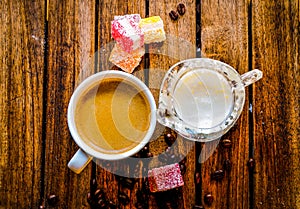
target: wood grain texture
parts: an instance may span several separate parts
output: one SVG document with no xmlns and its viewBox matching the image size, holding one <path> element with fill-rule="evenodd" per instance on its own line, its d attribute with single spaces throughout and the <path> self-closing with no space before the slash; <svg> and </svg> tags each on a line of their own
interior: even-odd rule
<svg viewBox="0 0 300 209">
<path fill-rule="evenodd" d="M 149 16 L 153 16 L 157 15 L 161 17 L 164 23 L 164 28 L 168 39 L 158 49 L 154 46 L 149 46 L 149 86 L 158 104 L 159 90 L 165 74 L 169 68 L 177 62 L 186 59 L 196 57 L 196 49 L 195 45 L 196 41 L 196 2 L 188 0 L 181 1 L 185 6 L 187 12 L 175 21 L 170 18 L 169 14 L 172 10 L 177 12 L 178 1 L 149 1 Z M 192 208 L 195 203 L 195 186 L 194 182 L 195 160 L 195 143 L 186 140 L 179 136 L 178 135 L 177 142 L 173 147 L 175 153 L 185 155 L 187 159 L 187 171 L 183 176 L 185 184 L 183 187 L 174 192 L 174 191 L 165 194 L 155 195 L 150 195 L 149 208 Z M 167 145 L 164 141 L 163 137 L 160 137 L 150 144 L 150 151 L 158 155 L 164 153 Z M 152 166 L 159 166 L 158 162 Z"/>
<path fill-rule="evenodd" d="M 255 85 L 253 96 L 255 107 L 254 117 L 255 121 L 255 158 L 256 162 L 255 173 L 255 208 L 300 208 L 300 182 L 299 161 L 300 157 L 299 153 L 300 145 L 299 138 L 300 134 L 299 123 L 300 86 L 299 62 L 300 58 L 299 49 L 300 38 L 299 29 L 299 20 L 300 3 L 298 0 L 294 1 L 272 1 L 264 2 L 253 0 L 253 46 L 254 56 L 253 58 L 255 67 L 263 70 L 264 74 L 263 80 Z"/>
<path fill-rule="evenodd" d="M 248 98 L 248 91 L 246 91 L 246 102 L 242 113 L 237 123 L 222 139 L 228 139 L 232 141 L 232 148 L 223 148 L 220 143 L 209 159 L 203 163 L 201 167 L 202 175 L 202 197 L 195 198 L 202 198 L 202 204 L 206 207 L 208 206 L 204 201 L 204 196 L 210 192 L 214 198 L 211 208 L 249 208 L 249 178 L 247 164 L 249 153 L 249 143 Z M 238 1 L 213 0 L 209 1 L 201 1 L 201 33 L 202 53 L 204 57 L 216 59 L 224 62 L 230 65 L 234 68 L 241 74 L 248 71 L 248 29 L 247 22 L 248 15 L 247 11 L 248 7 L 247 1 Z M 224 170 L 224 160 L 231 160 L 231 170 L 225 172 L 225 177 L 220 181 L 212 180 L 211 175 L 217 170 Z M 211 143 L 205 143 L 202 148 L 210 150 Z"/>
<path fill-rule="evenodd" d="M 46 126 L 44 131 L 47 133 L 45 137 L 45 172 L 44 176 L 45 182 L 45 188 L 44 197 L 46 207 L 63 208 L 87 208 L 88 206 L 86 198 L 89 191 L 89 183 L 91 172 L 91 164 L 80 175 L 76 175 L 67 167 L 67 163 L 78 148 L 70 136 L 67 124 L 67 109 L 69 100 L 73 92 L 75 83 L 85 64 L 94 53 L 94 32 L 95 2 L 91 1 L 69 1 L 50 1 L 48 8 L 48 58 L 47 56 L 48 66 L 46 78 L 47 82 L 46 88 L 47 92 L 46 97 L 46 110 L 45 120 Z M 47 201 L 49 195 L 54 195 L 58 198 L 58 202 L 54 205 Z"/>
<path fill-rule="evenodd" d="M 41 165 L 42 115 L 43 73 L 43 45 L 44 35 L 43 31 L 44 19 L 44 6 L 43 2 L 21 2 L 1 1 L 0 6 L 1 13 L 0 18 L 0 66 L 1 70 L 0 77 L 0 125 L 1 146 L 0 175 L 0 208 L 37 208 L 40 196 L 41 187 L 40 183 L 41 177 Z"/>
<path fill-rule="evenodd" d="M 119 208 L 135 208 L 137 203 L 137 192 L 140 191 L 143 186 L 143 179 L 141 173 L 144 165 L 141 163 L 137 169 L 127 162 L 128 161 L 109 162 L 107 166 L 104 162 L 98 161 L 97 163 L 96 178 L 100 188 L 106 193 L 107 200 L 111 201 Z M 97 58 L 97 72 L 108 70 L 120 70 L 111 63 L 108 60 L 111 51 L 115 43 L 111 36 L 111 21 L 115 18 L 113 16 L 129 14 L 140 14 L 142 18 L 145 17 L 145 1 L 111 1 L 105 0 L 99 2 L 97 10 L 98 12 L 98 19 L 97 32 L 98 36 L 97 41 L 97 54 L 95 55 Z M 137 176 L 133 188 L 128 188 L 121 183 L 120 177 L 127 178 L 131 176 Z M 129 198 L 129 204 L 123 204 L 118 197 L 121 193 L 125 193 Z M 141 67 L 138 67 L 133 74 L 143 80 L 143 72 Z M 143 60 L 140 65 L 143 66 Z"/>
<path fill-rule="evenodd" d="M 300 120 L 300 73 L 299 69 L 300 17 L 300 0 L 272 0 L 268 1 L 252 0 L 190 0 L 174 1 L 86 0 L 14 1 L 2 0 L 0 4 L 0 182 L 0 208 L 38 208 L 42 206 L 49 208 L 91 208 L 87 201 L 87 194 L 93 189 L 89 182 L 95 178 L 99 188 L 106 192 L 106 197 L 122 209 L 137 208 L 137 203 L 142 202 L 145 209 L 170 208 L 193 208 L 194 204 L 202 205 L 206 208 L 259 208 L 279 208 L 296 209 L 300 208 Z M 149 85 L 157 103 L 159 96 L 159 88 L 166 71 L 179 60 L 196 57 L 196 39 L 201 41 L 202 53 L 203 57 L 213 58 L 230 64 L 241 74 L 249 71 L 252 66 L 265 72 L 263 79 L 246 89 L 246 101 L 243 112 L 237 123 L 223 138 L 232 140 L 232 148 L 227 148 L 211 143 L 195 144 L 179 137 L 175 149 L 176 153 L 187 154 L 187 170 L 183 176 L 185 184 L 182 188 L 165 193 L 153 194 L 147 190 L 147 178 L 141 178 L 146 170 L 163 164 L 157 159 L 153 159 L 149 162 L 140 161 L 137 167 L 132 167 L 126 162 L 105 162 L 105 166 L 92 163 L 78 176 L 68 169 L 67 164 L 78 148 L 70 135 L 67 124 L 67 106 L 75 87 L 86 77 L 96 72 L 116 68 L 107 60 L 114 43 L 110 33 L 111 21 L 115 15 L 121 15 L 137 13 L 142 17 L 158 15 L 163 19 L 168 38 L 162 46 L 148 46 L 149 51 L 133 74 Z M 157 156 L 165 151 L 166 145 L 163 134 L 169 130 L 159 125 L 149 145 L 150 152 Z M 127 175 L 136 175 L 135 182 L 132 188 L 125 187 L 115 174 L 117 170 Z M 170 20 L 169 11 L 175 10 L 179 2 L 185 3 L 187 12 L 176 21 Z M 225 176 L 221 181 L 211 180 L 211 173 L 220 169 L 225 170 Z M 122 191 L 129 197 L 129 204 L 122 204 L 118 197 Z M 204 195 L 208 193 L 212 193 L 214 200 L 211 206 L 205 203 Z M 196 185 L 194 179 L 195 170 L 200 168 L 200 183 Z M 246 166 L 250 157 L 254 158 L 255 165 L 252 171 Z M 58 202 L 54 204 L 47 200 L 50 194 L 58 197 Z M 204 158 L 210 156 L 204 163 L 198 164 L 200 150 Z M 231 169 L 226 170 L 223 163 L 228 159 L 231 163 Z M 110 173 L 105 167 L 115 170 Z"/>
</svg>

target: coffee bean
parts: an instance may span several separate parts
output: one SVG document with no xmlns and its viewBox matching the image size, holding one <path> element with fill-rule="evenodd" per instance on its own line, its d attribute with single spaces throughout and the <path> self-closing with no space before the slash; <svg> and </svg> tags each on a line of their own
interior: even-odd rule
<svg viewBox="0 0 300 209">
<path fill-rule="evenodd" d="M 108 202 L 105 195 L 104 191 L 100 189 L 96 189 L 96 191 L 92 193 L 88 193 L 87 198 L 88 203 L 90 204 L 91 208 L 107 208 L 108 204 Z"/>
<path fill-rule="evenodd" d="M 135 184 L 135 180 L 131 178 L 121 177 L 119 177 L 119 181 L 121 185 L 125 188 L 127 188 L 131 190 L 133 189 Z"/>
<path fill-rule="evenodd" d="M 87 196 L 87 202 L 90 204 L 94 203 L 93 202 L 91 195 L 91 193 L 88 193 Z"/>
<path fill-rule="evenodd" d="M 196 205 L 192 208 L 195 209 L 206 209 L 201 205 Z"/>
<path fill-rule="evenodd" d="M 91 186 L 91 191 L 94 192 L 96 191 L 97 187 L 97 182 L 95 178 L 94 177 L 91 181 L 90 188 Z"/>
<path fill-rule="evenodd" d="M 143 158 L 147 158 L 148 153 L 149 151 L 149 147 L 148 146 L 144 146 L 138 153 L 139 157 Z"/>
<path fill-rule="evenodd" d="M 39 209 L 45 209 L 46 207 L 45 208 L 45 203 L 43 199 L 39 206 Z"/>
<path fill-rule="evenodd" d="M 136 194 L 137 199 L 137 203 L 135 203 L 135 207 L 138 209 L 143 209 L 148 208 L 148 201 L 149 197 L 146 194 L 146 193 L 141 190 L 138 190 Z"/>
<path fill-rule="evenodd" d="M 124 205 L 128 205 L 130 201 L 129 197 L 128 196 L 128 195 L 123 192 L 120 192 L 118 196 L 118 199 L 120 203 Z"/>
<path fill-rule="evenodd" d="M 200 14 L 201 12 L 201 4 L 199 2 L 196 6 L 196 13 Z"/>
<path fill-rule="evenodd" d="M 130 157 L 136 158 L 139 158 L 140 156 L 139 152 L 134 154 Z"/>
<path fill-rule="evenodd" d="M 201 175 L 198 171 L 197 173 L 196 171 L 195 176 L 194 178 L 196 179 L 194 179 L 196 184 L 200 184 L 201 182 Z"/>
<path fill-rule="evenodd" d="M 179 16 L 177 12 L 173 10 L 171 11 L 170 11 L 169 15 L 172 20 L 175 21 L 179 18 Z"/>
<path fill-rule="evenodd" d="M 208 204 L 206 205 L 211 206 L 213 202 L 214 199 L 211 193 L 207 193 L 209 194 L 205 194 L 204 199 L 205 204 Z"/>
<path fill-rule="evenodd" d="M 97 205 L 99 208 L 106 208 L 107 204 L 106 200 L 102 198 L 98 200 Z"/>
<path fill-rule="evenodd" d="M 148 146 L 144 146 L 141 151 L 144 152 L 148 152 L 149 151 L 149 147 Z"/>
<path fill-rule="evenodd" d="M 223 166 L 224 168 L 224 170 L 229 171 L 230 171 L 232 166 L 231 163 L 230 159 L 226 159 L 224 162 Z"/>
<path fill-rule="evenodd" d="M 180 15 L 184 15 L 186 11 L 185 5 L 183 3 L 179 3 L 177 6 L 177 10 Z"/>
<path fill-rule="evenodd" d="M 219 181 L 223 179 L 225 175 L 224 171 L 222 170 L 219 170 L 215 171 L 215 172 L 211 174 L 211 179 L 214 180 Z"/>
<path fill-rule="evenodd" d="M 149 152 L 147 154 L 147 158 L 152 158 L 153 157 L 153 153 Z"/>
<path fill-rule="evenodd" d="M 94 194 L 94 198 L 98 200 L 99 199 L 104 199 L 105 198 L 105 194 L 104 191 L 103 191 L 99 189 L 97 189 Z"/>
<path fill-rule="evenodd" d="M 53 194 L 52 194 L 48 196 L 47 201 L 50 206 L 55 206 L 58 202 L 59 201 L 57 196 Z"/>
<path fill-rule="evenodd" d="M 180 166 L 180 170 L 182 175 L 184 175 L 186 172 L 186 165 L 184 164 L 179 164 Z"/>
<path fill-rule="evenodd" d="M 247 164 L 248 168 L 251 170 L 253 170 L 255 166 L 255 162 L 253 158 L 250 158 Z"/>
<path fill-rule="evenodd" d="M 141 209 L 145 208 L 145 205 L 143 203 L 139 202 L 138 201 L 135 205 L 135 206 L 137 209 Z"/>
<path fill-rule="evenodd" d="M 231 140 L 227 139 L 223 139 L 222 142 L 222 146 L 225 148 L 231 148 L 232 147 L 232 143 Z"/>
<path fill-rule="evenodd" d="M 107 208 L 110 209 L 116 209 L 117 207 L 117 205 L 111 201 L 109 201 Z"/>
<path fill-rule="evenodd" d="M 164 139 L 168 146 L 170 146 L 175 142 L 177 138 L 177 134 L 174 132 L 172 132 L 171 130 L 169 131 L 168 132 L 164 134 Z"/>
</svg>

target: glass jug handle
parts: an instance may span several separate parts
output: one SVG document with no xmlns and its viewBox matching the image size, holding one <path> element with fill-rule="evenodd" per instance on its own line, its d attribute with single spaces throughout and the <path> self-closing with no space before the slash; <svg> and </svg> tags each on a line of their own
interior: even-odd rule
<svg viewBox="0 0 300 209">
<path fill-rule="evenodd" d="M 241 75 L 242 83 L 243 81 L 244 87 L 245 87 L 251 84 L 252 84 L 262 78 L 263 74 L 263 72 L 257 69 L 253 69 L 255 70 L 252 70 L 248 72 Z"/>
</svg>

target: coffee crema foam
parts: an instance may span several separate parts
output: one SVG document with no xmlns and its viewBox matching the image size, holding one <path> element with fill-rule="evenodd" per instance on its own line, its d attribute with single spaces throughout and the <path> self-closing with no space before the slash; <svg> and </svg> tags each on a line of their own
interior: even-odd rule
<svg viewBox="0 0 300 209">
<path fill-rule="evenodd" d="M 99 152 L 113 154 L 117 154 L 125 152 L 132 149 L 140 143 L 146 135 L 150 125 L 150 106 L 143 92 L 137 89 L 134 85 L 123 79 L 111 78 L 106 78 L 83 93 L 78 102 L 75 112 L 75 117 L 76 127 L 81 138 L 87 145 Z"/>
</svg>

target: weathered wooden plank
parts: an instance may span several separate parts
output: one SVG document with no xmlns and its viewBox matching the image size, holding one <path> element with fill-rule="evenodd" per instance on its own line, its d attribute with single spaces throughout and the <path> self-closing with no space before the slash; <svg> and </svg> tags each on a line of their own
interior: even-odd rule
<svg viewBox="0 0 300 209">
<path fill-rule="evenodd" d="M 167 39 L 162 46 L 149 46 L 149 86 L 158 103 L 160 85 L 167 70 L 178 61 L 196 57 L 196 5 L 195 1 L 186 0 L 181 2 L 185 5 L 186 13 L 180 17 L 175 21 L 170 18 L 169 13 L 173 10 L 177 12 L 178 1 L 149 1 L 149 16 L 153 16 L 157 15 L 161 17 L 164 23 L 164 27 L 167 37 Z M 180 153 L 186 156 L 186 171 L 183 176 L 185 185 L 177 191 L 172 191 L 157 195 L 153 194 L 150 195 L 149 208 L 192 208 L 195 202 L 195 186 L 194 182 L 195 156 L 194 143 L 178 137 L 177 141 L 177 145 L 173 146 L 176 153 Z M 150 151 L 157 155 L 164 153 L 167 146 L 162 136 L 150 143 Z M 160 166 L 159 162 L 153 163 L 152 167 Z M 163 127 L 160 129 L 164 130 Z"/>
<path fill-rule="evenodd" d="M 67 163 L 78 148 L 70 136 L 67 124 L 67 110 L 69 99 L 73 92 L 76 82 L 89 59 L 94 54 L 95 8 L 95 1 L 73 1 L 49 1 L 48 10 L 48 66 L 46 78 L 47 80 L 47 97 L 45 101 L 47 105 L 45 110 L 46 112 L 45 143 L 45 172 L 44 176 L 45 180 L 45 187 L 44 197 L 46 201 L 50 194 L 55 196 L 59 199 L 53 207 L 62 208 L 88 208 L 88 204 L 86 198 L 89 191 L 91 170 L 91 164 L 79 175 L 77 175 L 67 168 Z M 51 202 L 44 201 L 46 206 L 52 206 Z"/>
<path fill-rule="evenodd" d="M 232 141 L 232 148 L 224 148 L 219 144 L 217 148 L 210 158 L 202 164 L 202 186 L 203 190 L 202 197 L 195 198 L 202 198 L 202 205 L 207 206 L 203 199 L 205 195 L 211 193 L 214 199 L 211 207 L 216 208 L 249 208 L 249 179 L 247 165 L 249 150 L 249 140 L 248 102 L 247 98 L 244 109 L 235 127 L 221 139 L 228 139 Z M 219 60 L 224 62 L 234 67 L 241 74 L 248 71 L 248 41 L 247 12 L 248 6 L 247 1 L 237 1 L 214 0 L 210 1 L 201 1 L 201 39 L 203 56 Z M 211 179 L 211 174 L 217 170 L 224 169 L 223 165 L 225 160 L 231 161 L 231 170 L 225 172 L 225 177 L 220 181 L 215 181 Z M 211 145 L 207 142 L 204 147 Z M 248 96 L 248 91 L 246 91 L 246 99 Z"/>
<path fill-rule="evenodd" d="M 8 199 L 8 192 L 12 190 L 11 186 L 5 184 L 5 181 L 8 181 L 7 171 L 9 170 L 9 142 L 8 137 L 9 133 L 8 132 L 9 122 L 8 118 L 9 112 L 9 106 L 8 102 L 9 94 L 8 88 L 9 84 L 9 79 L 10 75 L 9 71 L 11 63 L 8 57 L 5 57 L 5 55 L 10 53 L 10 43 L 9 45 L 10 31 L 11 31 L 8 26 L 11 25 L 11 20 L 7 18 L 9 15 L 9 5 L 4 1 L 0 3 L 1 12 L 2 10 L 0 22 L 1 31 L 3 31 L 0 36 L 0 47 L 1 53 L 0 55 L 1 59 L 0 66 L 1 70 L 0 79 L 0 90 L 1 94 L 0 107 L 1 120 L 0 124 L 1 148 L 0 150 L 1 154 L 0 185 L 0 190 L 1 194 L 0 203 L 1 207 L 5 207 L 9 205 L 11 200 Z"/>
<path fill-rule="evenodd" d="M 97 43 L 98 47 L 96 56 L 98 60 L 97 65 L 97 72 L 107 70 L 118 69 L 113 64 L 108 61 L 112 47 L 115 45 L 111 36 L 111 22 L 116 15 L 135 14 L 140 14 L 142 18 L 145 17 L 145 1 L 111 1 L 105 0 L 103 1 L 99 1 L 98 9 L 98 17 L 97 34 L 98 32 Z M 135 183 L 132 189 L 121 184 L 119 177 L 123 177 L 126 178 L 133 175 L 133 168 L 126 163 L 118 162 L 111 162 L 108 168 L 111 168 L 106 170 L 106 166 L 102 166 L 97 163 L 96 178 L 97 176 L 98 187 L 102 188 L 106 194 L 108 200 L 113 202 L 119 208 L 135 208 L 137 201 L 137 192 L 141 190 L 144 180 L 140 178 L 135 179 Z M 125 193 L 129 198 L 129 204 L 123 204 L 119 201 L 118 196 L 121 193 Z M 138 67 L 133 74 L 143 80 L 143 67 Z M 141 177 L 141 170 L 143 166 L 142 163 L 138 173 L 136 173 L 137 177 Z M 143 66 L 143 60 L 140 65 Z"/>
<path fill-rule="evenodd" d="M 43 89 L 43 65 L 44 53 L 43 49 L 44 31 L 44 2 L 21 2 L 1 1 L 0 6 L 1 15 L 0 16 L 0 66 L 1 70 L 0 77 L 0 130 L 1 146 L 0 153 L 1 157 L 0 164 L 0 208 L 38 208 L 41 188 L 40 182 L 41 178 L 41 152 L 42 130 L 42 111 L 43 103 L 42 99 Z"/>
<path fill-rule="evenodd" d="M 253 100 L 255 105 L 254 118 L 255 122 L 254 131 L 254 142 L 256 166 L 254 172 L 254 188 L 255 208 L 300 208 L 300 175 L 299 171 L 300 147 L 299 110 L 300 92 L 299 81 L 300 77 L 299 70 L 299 45 L 300 41 L 299 37 L 300 3 L 298 0 L 294 1 L 269 1 L 265 2 L 253 0 L 253 57 L 255 68 L 261 68 L 264 72 L 264 76 L 263 80 L 255 85 L 253 96 Z"/>
</svg>

